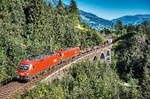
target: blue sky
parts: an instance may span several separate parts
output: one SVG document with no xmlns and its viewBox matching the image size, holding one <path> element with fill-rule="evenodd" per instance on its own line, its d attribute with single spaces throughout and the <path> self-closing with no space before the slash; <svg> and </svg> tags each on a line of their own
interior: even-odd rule
<svg viewBox="0 0 150 99">
<path fill-rule="evenodd" d="M 129 15 L 144 14 L 150 14 L 150 0 L 74 0 L 77 2 L 78 8 L 87 12 L 90 12 L 97 15 L 98 16 L 102 18 L 111 20 L 112 19 L 120 17 L 125 15 Z M 70 0 L 62 0 L 64 3 L 69 4 L 70 4 Z"/>
</svg>

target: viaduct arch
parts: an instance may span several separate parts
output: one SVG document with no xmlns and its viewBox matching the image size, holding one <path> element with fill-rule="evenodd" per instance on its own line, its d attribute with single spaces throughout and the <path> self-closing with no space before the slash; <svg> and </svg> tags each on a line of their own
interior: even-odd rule
<svg viewBox="0 0 150 99">
<path fill-rule="evenodd" d="M 94 53 L 90 56 L 90 60 L 94 60 L 92 61 L 98 60 L 103 63 L 103 62 L 108 63 L 110 64 L 111 62 L 111 54 L 112 44 L 110 45 L 105 45 L 107 46 L 103 45 L 105 46 L 100 46 L 95 49 Z"/>
</svg>

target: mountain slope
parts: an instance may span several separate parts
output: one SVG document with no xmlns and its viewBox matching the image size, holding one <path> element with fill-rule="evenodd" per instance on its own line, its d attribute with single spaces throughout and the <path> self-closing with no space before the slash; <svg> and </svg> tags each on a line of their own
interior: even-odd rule
<svg viewBox="0 0 150 99">
<path fill-rule="evenodd" d="M 96 30 L 100 30 L 106 27 L 109 28 L 111 27 L 112 22 L 108 20 L 103 19 L 93 14 L 80 10 L 79 9 L 80 17 L 81 22 L 83 22 L 92 27 L 93 28 L 98 29 Z"/>
<path fill-rule="evenodd" d="M 83 22 L 90 26 L 91 27 L 98 30 L 102 30 L 104 28 L 110 28 L 113 22 L 113 24 L 116 24 L 117 20 L 121 20 L 123 23 L 124 24 L 132 24 L 134 25 L 142 23 L 144 21 L 148 21 L 150 24 L 150 14 L 141 15 L 129 16 L 125 16 L 115 19 L 114 19 L 110 21 L 99 17 L 91 13 L 86 12 L 81 10 L 79 10 L 80 18 L 81 22 Z M 58 0 L 46 0 L 46 1 L 48 4 L 50 1 L 55 8 L 58 3 Z M 69 6 L 67 5 L 63 3 L 64 6 Z"/>
<path fill-rule="evenodd" d="M 115 19 L 112 20 L 113 23 L 116 24 L 117 20 L 121 20 L 123 23 L 124 24 L 133 24 L 134 25 L 142 23 L 144 21 L 148 21 L 150 24 L 150 14 L 146 14 L 144 15 L 139 15 L 129 16 L 125 16 Z"/>
<path fill-rule="evenodd" d="M 108 20 L 106 20 L 95 15 L 91 13 L 86 12 L 81 10 L 79 10 L 80 18 L 81 22 L 83 22 L 90 26 L 91 27 L 95 29 L 100 30 L 106 27 L 109 28 L 111 27 L 112 22 Z M 50 1 L 55 8 L 58 3 L 58 0 L 46 0 L 46 1 L 48 4 Z M 63 3 L 64 6 L 69 6 L 67 5 Z"/>
</svg>

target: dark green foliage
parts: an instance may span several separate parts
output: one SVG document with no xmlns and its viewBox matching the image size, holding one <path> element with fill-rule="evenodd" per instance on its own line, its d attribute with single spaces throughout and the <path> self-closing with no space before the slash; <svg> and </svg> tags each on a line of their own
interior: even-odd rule
<svg viewBox="0 0 150 99">
<path fill-rule="evenodd" d="M 122 27 L 122 22 L 119 20 L 118 19 L 116 26 L 116 31 L 118 34 L 121 33 Z"/>
<path fill-rule="evenodd" d="M 135 26 L 131 24 L 129 24 L 127 30 L 127 32 L 131 32 L 135 31 Z"/>
<path fill-rule="evenodd" d="M 22 36 L 21 38 L 21 33 L 24 33 L 24 30 L 22 26 L 24 23 L 24 17 L 25 16 L 21 15 L 23 11 L 22 12 L 21 5 L 20 0 L 19 0 L 14 3 L 11 2 L 6 0 L 6 1 L 1 3 L 1 7 L 3 8 L 0 16 L 3 16 L 0 19 L 0 28 L 1 26 L 0 35 L 1 39 L 0 40 L 1 49 L 1 53 L 0 57 L 2 57 L 1 64 L 2 70 L 4 70 L 1 75 L 5 75 L 4 76 L 0 78 L 0 80 L 6 78 L 6 79 L 12 76 L 16 75 L 16 70 L 18 66 L 17 65 L 19 64 L 21 57 L 22 59 L 25 54 L 24 53 L 24 49 L 22 45 L 21 45 L 23 41 Z M 20 11 L 17 11 L 15 7 L 17 4 L 20 9 Z M 19 20 L 18 21 L 16 17 L 12 17 L 14 13 L 15 13 Z M 7 1 L 7 5 L 5 4 Z M 12 12 L 9 11 L 11 10 Z"/>
<path fill-rule="evenodd" d="M 55 80 L 51 83 L 47 85 L 43 84 L 37 85 L 39 86 L 35 88 L 27 93 L 27 95 L 23 97 L 24 99 L 31 98 L 38 98 L 51 99 L 55 98 L 64 99 L 80 99 L 78 98 L 84 99 L 88 99 L 92 98 L 97 99 L 101 98 L 102 99 L 124 99 L 122 98 L 128 99 L 132 98 L 136 99 L 139 98 L 139 92 L 137 89 L 133 88 L 126 88 L 121 86 L 121 81 L 118 76 L 115 70 L 114 70 L 108 65 L 104 64 L 100 64 L 99 61 L 91 62 L 87 60 L 85 61 L 87 62 L 82 62 L 77 64 L 72 67 L 68 75 L 60 81 L 61 80 Z"/>
<path fill-rule="evenodd" d="M 149 63 L 149 54 L 147 53 L 150 53 L 149 50 L 149 37 L 148 33 L 140 30 L 140 31 L 135 32 L 133 36 L 129 37 L 124 37 L 124 40 L 120 43 L 116 49 L 116 52 L 118 56 L 118 61 L 119 59 L 118 63 L 120 75 L 121 73 L 123 77 L 127 77 L 127 78 L 131 77 L 142 78 L 143 76 L 144 71 L 144 67 L 147 67 Z M 123 74 L 127 74 L 126 76 Z M 130 25 L 129 27 L 131 27 Z M 135 30 L 134 28 L 133 30 Z"/>
<path fill-rule="evenodd" d="M 79 15 L 77 5 L 75 1 L 73 0 L 71 0 L 69 8 L 69 13 L 70 11 L 69 17 L 71 20 L 70 19 L 71 23 L 73 23 L 74 26 L 78 26 L 79 24 Z"/>
<path fill-rule="evenodd" d="M 118 72 L 120 76 L 123 80 L 128 81 L 133 78 L 138 80 L 139 82 L 139 86 L 141 86 L 141 93 L 142 97 L 141 98 L 145 99 L 149 99 L 150 93 L 149 94 L 150 84 L 150 66 L 149 68 L 150 60 L 150 40 L 149 32 L 150 28 L 150 24 L 149 24 L 146 22 L 143 23 L 135 26 L 131 25 L 127 26 L 128 30 L 128 33 L 123 37 L 121 42 L 119 44 L 115 49 L 116 53 L 115 53 L 117 60 L 117 66 Z M 132 36 L 128 35 L 130 34 L 134 34 Z"/>
<path fill-rule="evenodd" d="M 78 10 L 76 2 L 73 0 L 71 0 L 70 7 L 69 8 L 71 13 L 73 13 L 77 15 L 78 15 Z"/>
<path fill-rule="evenodd" d="M 57 7 L 58 8 L 63 8 L 63 5 L 61 0 L 59 0 Z"/>
<path fill-rule="evenodd" d="M 142 78 L 145 78 L 141 80 L 143 80 L 141 85 L 142 87 L 142 89 L 143 99 L 145 98 L 149 99 L 150 97 L 150 68 L 146 67 L 144 67 L 144 77 Z"/>
<path fill-rule="evenodd" d="M 45 0 L 0 0 L 0 82 L 5 79 L 10 78 L 16 76 L 18 66 L 21 61 L 28 58 L 33 57 L 50 52 L 51 51 L 55 51 L 61 48 L 73 47 L 80 46 L 80 39 L 79 34 L 83 33 L 84 32 L 78 29 L 73 25 L 80 24 L 79 19 L 74 20 L 72 19 L 78 16 L 71 13 L 67 7 L 63 9 L 63 5 L 61 1 L 61 0 L 59 2 L 58 6 L 54 9 L 51 4 L 46 4 Z M 102 40 L 101 38 L 93 39 L 90 38 L 88 41 L 92 42 L 87 46 L 92 46 L 92 44 L 100 44 Z M 85 45 L 87 40 L 85 39 L 84 45 Z M 96 36 L 100 34 L 92 34 Z M 76 24 L 73 22 L 77 22 Z M 85 34 L 87 34 L 86 31 Z"/>
<path fill-rule="evenodd" d="M 108 29 L 106 28 L 105 27 L 102 31 L 101 29 L 101 33 L 108 35 L 112 32 Z"/>
<path fill-rule="evenodd" d="M 150 40 L 150 24 L 146 21 L 141 24 L 135 25 L 130 24 L 126 25 L 123 26 L 121 21 L 118 21 L 116 26 L 115 30 L 114 30 L 107 32 L 106 33 L 106 29 L 104 29 L 100 32 L 105 34 L 109 34 L 107 33 L 111 32 L 109 35 L 116 37 L 116 40 L 112 41 L 116 44 L 114 44 L 114 49 L 115 53 L 114 54 L 113 61 L 115 61 L 116 67 L 113 68 L 116 68 L 119 75 L 122 80 L 127 82 L 132 81 L 130 82 L 135 81 L 132 79 L 134 79 L 138 82 L 136 83 L 139 87 L 138 91 L 140 91 L 140 98 L 145 99 L 149 99 L 150 93 L 149 94 L 150 84 L 150 62 Z M 131 98 L 129 93 L 123 93 L 121 90 L 121 92 L 123 96 L 125 95 L 128 97 L 126 98 Z"/>
<path fill-rule="evenodd" d="M 53 7 L 51 1 L 48 5 L 51 10 Z"/>
</svg>

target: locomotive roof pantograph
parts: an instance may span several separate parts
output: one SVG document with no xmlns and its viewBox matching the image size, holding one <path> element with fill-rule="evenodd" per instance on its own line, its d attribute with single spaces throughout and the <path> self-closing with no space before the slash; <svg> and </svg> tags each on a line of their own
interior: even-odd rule
<svg viewBox="0 0 150 99">
<path fill-rule="evenodd" d="M 37 61 L 45 58 L 53 55 L 57 53 L 55 52 L 50 52 L 45 55 L 38 56 L 33 58 L 28 59 L 28 61 Z"/>
</svg>

